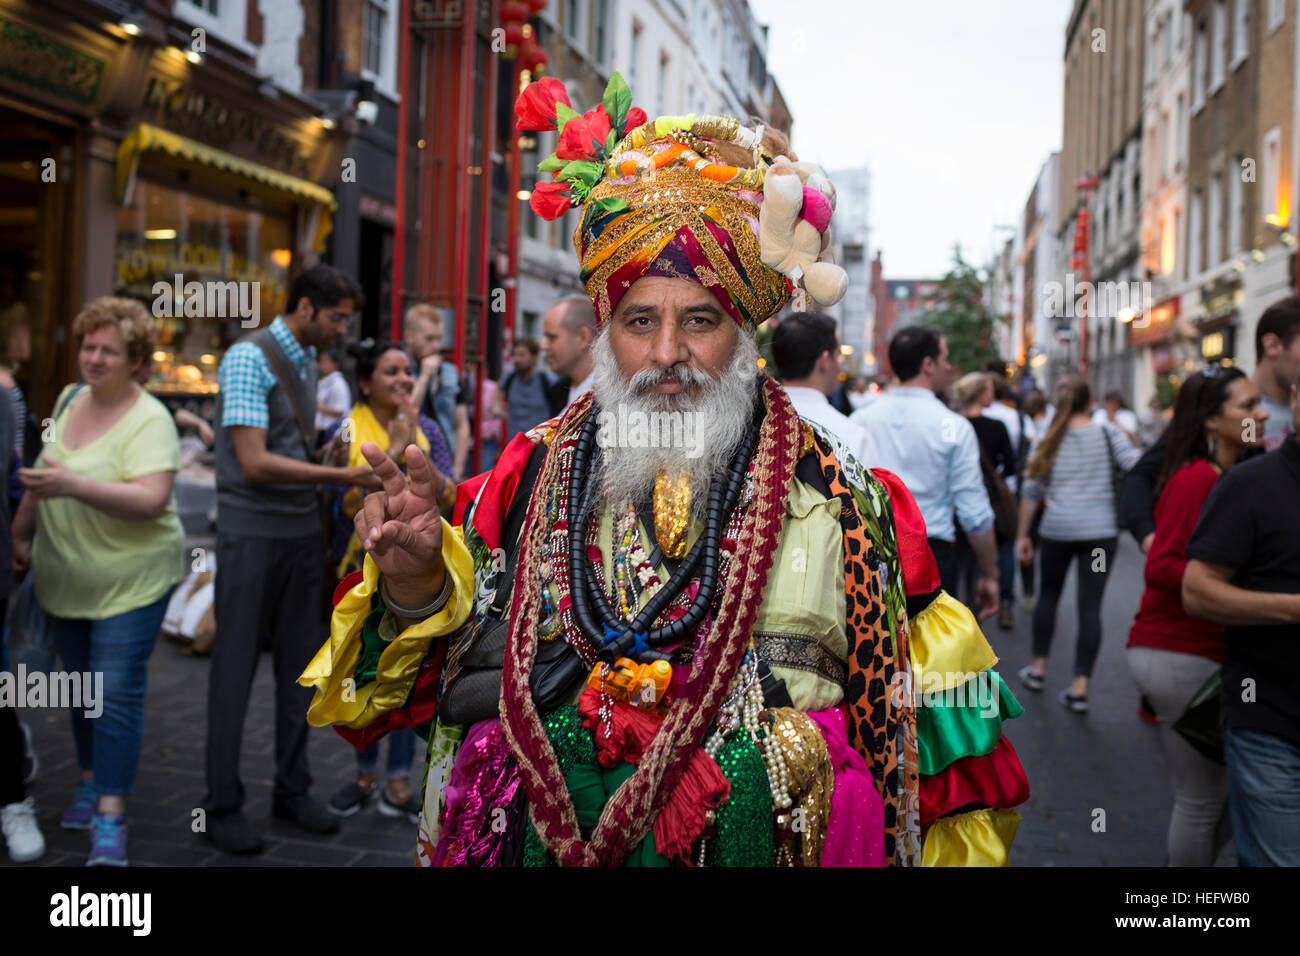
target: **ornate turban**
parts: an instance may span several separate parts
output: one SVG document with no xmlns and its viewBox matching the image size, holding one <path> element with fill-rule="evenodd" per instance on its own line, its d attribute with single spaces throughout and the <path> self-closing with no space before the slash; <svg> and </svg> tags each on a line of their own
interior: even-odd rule
<svg viewBox="0 0 1300 956">
<path fill-rule="evenodd" d="M 562 83 L 550 78 L 528 85 L 515 105 L 520 129 L 560 129 L 558 150 L 539 165 L 539 171 L 552 173 L 554 181 L 537 183 L 529 205 L 547 220 L 561 217 L 570 207 L 580 206 L 583 214 L 572 238 L 580 261 L 580 276 L 602 325 L 607 322 L 630 285 L 646 275 L 686 279 L 704 286 L 738 325 L 750 332 L 779 311 L 798 290 L 802 272 L 797 268 L 774 268 L 763 260 L 782 261 L 760 246 L 765 175 L 777 160 L 763 144 L 762 128 L 753 131 L 731 117 L 686 115 L 646 121 L 643 111 L 631 107 L 631 96 L 620 74 L 613 74 L 601 105 L 582 116 L 571 108 Z M 728 144 L 753 155 L 753 167 L 737 167 L 723 162 L 717 144 Z M 812 234 L 818 243 L 829 222 L 829 200 L 823 218 Z"/>
</svg>

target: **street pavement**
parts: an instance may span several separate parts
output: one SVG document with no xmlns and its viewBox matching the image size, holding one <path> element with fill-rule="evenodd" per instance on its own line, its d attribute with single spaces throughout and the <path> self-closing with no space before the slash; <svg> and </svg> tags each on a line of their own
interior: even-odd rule
<svg viewBox="0 0 1300 956">
<path fill-rule="evenodd" d="M 1045 689 L 1039 694 L 1025 689 L 1015 674 L 1032 659 L 1031 613 L 1018 606 L 1013 630 L 1000 630 L 995 617 L 984 622 L 984 631 L 1000 660 L 997 668 L 1026 712 L 1002 727 L 1020 756 L 1030 782 L 1030 800 L 1019 810 L 1023 816 L 1011 854 L 1012 866 L 1163 866 L 1173 793 L 1157 728 L 1138 717 L 1139 695 L 1125 660 L 1125 643 L 1143 591 L 1143 555 L 1131 537 L 1123 534 L 1103 596 L 1101 649 L 1089 687 L 1089 713 L 1085 716 L 1069 712 L 1057 698 L 1072 678 L 1077 627 L 1074 569 L 1070 571 L 1059 606 Z M 1217 865 L 1236 865 L 1230 845 L 1220 855 Z"/>
<path fill-rule="evenodd" d="M 184 654 L 180 645 L 160 638 L 149 662 L 143 750 L 134 796 L 127 802 L 128 854 L 131 865 L 201 866 L 408 866 L 414 863 L 416 825 L 406 818 L 380 815 L 373 804 L 341 822 L 340 831 L 330 836 L 311 836 L 291 823 L 270 817 L 274 770 L 274 688 L 270 652 L 262 653 L 248 709 L 241 759 L 241 773 L 246 792 L 245 812 L 267 847 L 259 856 L 231 856 L 219 852 L 193 828 L 205 788 L 204 758 L 209 658 Z M 36 800 L 39 822 L 48 846 L 43 865 L 81 866 L 89 852 L 87 832 L 60 830 L 59 817 L 72 798 L 77 784 L 76 758 L 67 710 L 24 710 L 19 718 L 30 725 L 41 768 L 27 790 Z M 314 779 L 311 795 L 322 803 L 356 776 L 355 750 L 330 728 L 311 728 L 307 755 Z M 423 742 L 418 739 L 411 784 L 418 789 L 423 761 Z M 387 759 L 387 743 L 381 743 L 380 779 Z M 0 853 L 0 865 L 10 865 L 7 855 Z M 187 544 L 210 544 L 194 537 Z"/>
<path fill-rule="evenodd" d="M 1003 727 L 1024 763 L 1032 789 L 1010 858 L 1017 866 L 1159 866 L 1164 864 L 1166 831 L 1172 798 L 1156 728 L 1137 717 L 1138 696 L 1124 659 L 1124 642 L 1142 592 L 1142 555 L 1130 538 L 1123 537 L 1104 597 L 1102 647 L 1090 691 L 1090 714 L 1081 717 L 1066 710 L 1056 698 L 1072 673 L 1075 632 L 1073 571 L 1061 602 L 1046 691 L 1037 695 L 1022 688 L 1015 674 L 1031 658 L 1030 613 L 1017 607 L 1015 629 L 1000 631 L 995 618 L 985 622 L 985 631 L 1000 660 L 998 668 L 1027 712 Z M 244 739 L 242 773 L 248 796 L 245 810 L 266 841 L 266 852 L 254 857 L 225 857 L 191 829 L 204 789 L 204 739 L 208 660 L 183 654 L 177 644 L 160 640 L 150 661 L 144 748 L 135 794 L 128 807 L 130 861 L 133 865 L 404 866 L 413 862 L 415 826 L 403 818 L 382 817 L 372 806 L 342 821 L 339 834 L 316 838 L 270 816 L 273 752 L 271 659 L 264 653 L 255 682 Z M 32 726 L 41 772 L 30 785 L 48 847 L 44 865 L 81 865 L 87 853 L 88 835 L 59 829 L 58 819 L 76 787 L 75 757 L 66 711 L 25 711 L 19 716 Z M 308 752 L 315 779 L 314 796 L 323 802 L 356 773 L 352 749 L 330 729 L 312 729 Z M 418 746 L 412 780 L 419 781 L 422 748 Z M 1229 849 L 1219 860 L 1220 865 L 1236 862 Z"/>
</svg>

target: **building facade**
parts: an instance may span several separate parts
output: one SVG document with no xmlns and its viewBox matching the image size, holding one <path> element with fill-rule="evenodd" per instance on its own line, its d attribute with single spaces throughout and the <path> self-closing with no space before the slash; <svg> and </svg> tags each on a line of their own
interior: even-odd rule
<svg viewBox="0 0 1300 956">
<path fill-rule="evenodd" d="M 1132 360 L 1127 347 L 1127 322 L 1135 312 L 1125 303 L 1141 282 L 1140 226 L 1143 66 L 1145 38 L 1145 4 L 1126 0 L 1075 0 L 1065 33 L 1063 131 L 1057 192 L 1057 258 L 1054 277 L 1068 293 L 1087 277 L 1099 294 L 1087 296 L 1087 324 L 1076 312 L 1074 294 L 1062 296 L 1061 318 L 1072 339 L 1071 364 L 1077 368 L 1086 364 L 1090 381 L 1098 395 L 1113 390 L 1132 396 Z M 1076 235 L 1082 210 L 1086 208 L 1087 248 L 1076 252 Z M 1096 188 L 1080 187 L 1080 181 L 1096 180 Z"/>
<path fill-rule="evenodd" d="M 61 386 L 77 375 L 69 323 L 88 299 L 109 293 L 137 297 L 159 316 L 159 338 L 149 388 L 170 401 L 210 413 L 220 358 L 226 347 L 251 328 L 269 323 L 283 305 L 291 277 L 324 253 L 337 204 L 330 190 L 340 176 L 342 132 L 307 91 L 319 71 L 315 5 L 150 0 L 144 2 L 0 0 L 0 218 L 0 312 L 5 316 L 0 338 L 37 417 L 48 412 Z"/>
<path fill-rule="evenodd" d="M 1053 152 L 1044 163 L 1027 200 L 1018 229 L 1013 313 L 1015 333 L 1009 363 L 1018 366 L 1021 380 L 1032 379 L 1032 384 L 1050 394 L 1057 378 L 1066 373 L 1068 363 L 1069 325 L 1058 328 L 1060 320 L 1052 315 L 1050 282 L 1057 281 L 1054 269 L 1057 262 L 1056 206 L 1058 199 L 1059 152 Z M 1063 330 L 1066 338 L 1058 334 Z"/>
<path fill-rule="evenodd" d="M 1187 187 L 1189 199 L 1186 290 L 1181 311 L 1191 325 L 1202 361 L 1234 363 L 1251 372 L 1255 363 L 1254 328 L 1266 305 L 1295 289 L 1295 229 L 1292 214 L 1295 152 L 1296 20 L 1300 7 L 1274 0 L 1193 2 L 1186 3 L 1192 35 Z"/>
</svg>

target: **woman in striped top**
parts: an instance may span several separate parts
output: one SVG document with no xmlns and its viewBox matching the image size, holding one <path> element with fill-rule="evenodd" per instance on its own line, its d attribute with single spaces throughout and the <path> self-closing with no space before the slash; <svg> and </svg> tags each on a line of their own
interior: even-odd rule
<svg viewBox="0 0 1300 956">
<path fill-rule="evenodd" d="M 1042 691 L 1049 651 L 1054 634 L 1057 607 L 1070 562 L 1078 557 L 1078 630 L 1073 681 L 1061 697 L 1062 703 L 1075 713 L 1086 714 L 1088 682 L 1101 642 L 1100 602 L 1117 543 L 1118 530 L 1114 487 L 1115 469 L 1126 471 L 1139 459 L 1140 451 L 1114 424 L 1094 424 L 1089 415 L 1092 399 L 1088 384 L 1080 379 L 1066 380 L 1058 390 L 1055 414 L 1048 429 L 1031 451 L 1023 485 L 1017 551 L 1021 564 L 1033 562 L 1035 548 L 1028 533 L 1038 501 L 1045 500 L 1040 530 L 1042 588 L 1033 618 L 1033 662 L 1018 673 L 1029 690 Z"/>
</svg>

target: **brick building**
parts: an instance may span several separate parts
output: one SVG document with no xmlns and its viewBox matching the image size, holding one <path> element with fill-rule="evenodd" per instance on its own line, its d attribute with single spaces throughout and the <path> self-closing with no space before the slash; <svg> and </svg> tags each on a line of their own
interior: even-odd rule
<svg viewBox="0 0 1300 956">
<path fill-rule="evenodd" d="M 1183 314 L 1193 322 L 1202 360 L 1239 362 L 1248 372 L 1254 365 L 1253 328 L 1265 306 L 1294 288 L 1293 171 L 1295 123 L 1296 7 L 1281 0 L 1190 0 L 1185 7 L 1192 24 L 1191 97 L 1188 150 L 1188 291 L 1183 298 Z"/>
<path fill-rule="evenodd" d="M 1076 0 L 1066 28 L 1062 148 L 1057 189 L 1057 277 L 1068 291 L 1083 277 L 1071 265 L 1078 211 L 1086 204 L 1091 212 L 1090 244 L 1087 253 L 1092 283 L 1115 283 L 1115 289 L 1141 279 L 1139 209 L 1145 4 L 1134 0 Z M 1109 297 L 1097 295 L 1089 309 L 1087 340 L 1088 376 L 1096 391 L 1131 391 L 1131 357 L 1127 351 L 1125 317 L 1103 308 Z M 1073 318 L 1074 344 L 1073 365 L 1078 366 L 1084 335 L 1077 316 Z M 1090 197 L 1075 186 L 1081 178 L 1096 178 L 1100 184 Z"/>
</svg>

